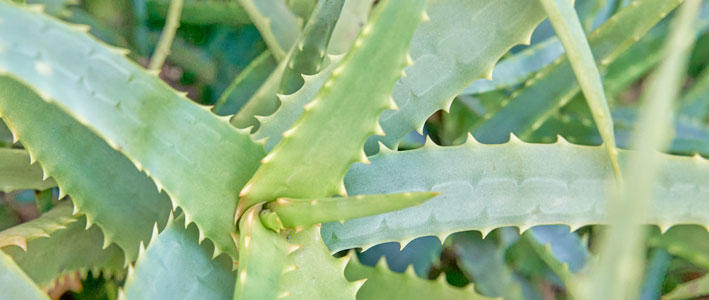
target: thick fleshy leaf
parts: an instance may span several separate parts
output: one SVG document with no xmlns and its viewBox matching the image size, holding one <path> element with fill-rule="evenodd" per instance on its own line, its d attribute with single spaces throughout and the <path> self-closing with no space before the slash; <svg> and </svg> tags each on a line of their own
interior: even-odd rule
<svg viewBox="0 0 709 300">
<path fill-rule="evenodd" d="M 701 277 L 684 283 L 678 286 L 669 293 L 661 297 L 662 300 L 672 300 L 689 299 L 693 299 L 702 296 L 709 295 L 709 275 L 705 275 Z"/>
<path fill-rule="evenodd" d="M 51 287 L 55 279 L 67 274 L 79 272 L 84 276 L 90 270 L 95 274 L 101 273 L 107 277 L 122 277 L 124 272 L 125 255 L 121 249 L 115 245 L 104 247 L 104 237 L 99 228 L 94 226 L 86 230 L 86 217 L 71 217 L 70 203 L 68 208 L 61 204 L 51 211 L 32 221 L 18 225 L 5 231 L 10 232 L 18 238 L 26 240 L 26 251 L 19 247 L 11 245 L 2 247 L 2 251 L 11 256 L 30 278 L 43 288 Z M 47 236 L 37 237 L 36 233 L 42 230 L 52 232 Z M 65 224 L 61 224 L 65 220 L 70 220 Z M 55 226 L 48 230 L 50 226 Z"/>
<path fill-rule="evenodd" d="M 33 300 L 44 299 L 49 300 L 49 298 L 15 263 L 8 255 L 0 251 L 0 290 L 2 290 L 2 295 L 8 299 L 25 300 Z"/>
<path fill-rule="evenodd" d="M 77 211 L 86 215 L 89 223 L 98 225 L 104 232 L 106 243 L 115 243 L 124 250 L 129 261 L 135 260 L 141 241 L 148 242 L 154 224 L 158 222 L 160 230 L 164 227 L 171 209 L 169 199 L 164 193 L 160 193 L 148 176 L 141 172 L 124 156 L 114 149 L 84 126 L 64 113 L 54 104 L 46 102 L 21 83 L 8 76 L 0 76 L 0 85 L 4 93 L 0 93 L 0 113 L 26 148 L 39 163 L 47 174 L 56 178 L 62 193 L 70 195 Z"/>
<path fill-rule="evenodd" d="M 20 225 L 12 227 L 0 232 L 0 248 L 12 245 L 17 246 L 27 251 L 27 242 L 42 237 L 49 237 L 54 232 L 58 230 L 65 229 L 67 224 L 78 221 L 72 216 L 73 204 L 69 201 L 64 201 L 58 204 L 51 210 L 44 214 L 39 218 L 23 223 Z"/>
<path fill-rule="evenodd" d="M 143 250 L 135 264 L 129 272 L 121 299 L 207 299 L 211 300 L 230 299 L 234 290 L 235 276 L 231 260 L 224 255 L 212 260 L 212 246 L 208 243 L 198 244 L 198 230 L 194 225 L 190 225 L 185 228 L 184 217 L 180 216 L 176 220 L 171 220 L 163 232 L 159 234 L 156 230 L 149 247 Z"/>
<path fill-rule="evenodd" d="M 474 136 L 484 143 L 500 143 L 506 141 L 511 131 L 524 138 L 531 132 L 540 127 L 553 111 L 566 104 L 579 92 L 579 87 L 576 83 L 573 71 L 568 59 L 564 58 L 538 72 L 536 76 L 527 82 L 526 87 L 502 103 L 503 107 L 475 130 Z M 682 0 L 647 0 L 639 1 L 621 10 L 588 36 L 593 56 L 599 64 L 601 72 L 622 53 L 638 40 L 666 15 L 682 2 Z"/>
<path fill-rule="evenodd" d="M 521 43 L 529 43 L 533 29 L 546 17 L 539 1 L 515 0 L 490 1 L 486 0 L 437 0 L 428 2 L 426 12 L 431 21 L 422 23 L 417 29 L 411 43 L 410 52 L 413 64 L 405 69 L 406 76 L 399 79 L 394 89 L 392 96 L 400 110 L 383 113 L 380 123 L 387 136 L 371 138 L 368 142 L 368 152 L 373 152 L 379 139 L 394 150 L 400 139 L 413 130 L 421 130 L 426 120 L 435 112 L 441 109 L 447 110 L 454 98 L 473 81 L 483 78 L 491 78 L 495 63 L 512 47 Z"/>
<path fill-rule="evenodd" d="M 332 257 L 322 241 L 320 233 L 320 225 L 308 227 L 297 233 L 292 234 L 288 241 L 289 245 L 289 253 L 283 274 L 280 280 L 280 286 L 278 294 L 279 299 L 320 299 L 324 300 L 335 299 L 354 299 L 364 281 L 349 282 L 345 277 L 345 268 L 350 260 L 350 256 L 339 258 Z"/>
<path fill-rule="evenodd" d="M 238 246 L 239 250 L 238 267 L 238 272 L 234 294 L 234 300 L 262 299 L 268 300 L 277 298 L 280 285 L 281 276 L 285 269 L 289 248 L 285 237 L 263 226 L 258 216 L 259 212 L 258 207 L 254 206 L 247 211 L 239 221 L 239 227 Z"/>
<path fill-rule="evenodd" d="M 144 170 L 156 183 L 158 189 L 164 189 L 174 204 L 181 207 L 188 222 L 195 222 L 204 237 L 209 237 L 216 245 L 215 252 L 227 252 L 233 257 L 237 254 L 229 233 L 234 227 L 233 213 L 238 191 L 254 172 L 264 154 L 262 146 L 253 142 L 247 134 L 236 131 L 225 118 L 219 118 L 208 110 L 181 96 L 154 75 L 149 74 L 123 56 L 124 52 L 102 44 L 79 30 L 84 28 L 63 23 L 34 10 L 22 8 L 3 1 L 0 5 L 0 18 L 5 26 L 0 27 L 0 45 L 4 51 L 0 58 L 0 69 L 11 74 L 36 89 L 37 93 L 48 101 L 55 101 L 59 107 L 107 142 L 110 147 L 126 155 L 139 170 Z"/>
<path fill-rule="evenodd" d="M 351 259 L 344 273 L 350 281 L 366 279 L 363 286 L 359 290 L 357 294 L 357 299 L 376 299 L 383 294 L 388 299 L 405 300 L 414 299 L 494 299 L 477 294 L 471 285 L 466 288 L 460 288 L 449 285 L 446 281 L 445 276 L 441 276 L 436 280 L 428 280 L 418 277 L 414 272 L 411 266 L 403 273 L 392 272 L 387 265 L 385 259 L 381 259 L 374 268 L 362 265 L 357 259 Z"/>
<path fill-rule="evenodd" d="M 42 190 L 56 186 L 56 182 L 52 178 L 43 179 L 44 176 L 42 168 L 37 164 L 30 164 L 33 160 L 28 151 L 20 149 L 0 148 L 0 191 L 7 192 L 24 189 L 31 189 Z"/>
<path fill-rule="evenodd" d="M 414 193 L 385 194 L 373 195 L 361 195 L 350 197 L 317 198 L 301 199 L 281 198 L 265 206 L 275 213 L 283 226 L 292 228 L 302 226 L 308 226 L 321 223 L 341 221 L 393 211 L 420 204 L 438 194 L 434 192 L 418 192 Z"/>
<path fill-rule="evenodd" d="M 337 223 L 323 224 L 323 239 L 332 251 L 360 247 L 367 248 L 372 245 L 390 241 L 408 241 L 416 237 L 434 235 L 443 240 L 450 233 L 467 230 L 478 230 L 486 233 L 501 226 L 518 226 L 524 231 L 532 226 L 547 224 L 567 224 L 574 230 L 584 225 L 605 223 L 604 210 L 613 179 L 604 149 L 597 147 L 572 145 L 563 140 L 553 144 L 528 144 L 513 138 L 511 142 L 499 145 L 485 145 L 469 140 L 465 145 L 450 147 L 437 147 L 430 140 L 425 148 L 400 152 L 385 152 L 370 158 L 371 164 L 355 164 L 344 179 L 351 195 L 378 193 L 394 193 L 408 191 L 436 191 L 442 194 L 421 205 L 394 212 Z M 709 218 L 701 212 L 708 206 L 705 198 L 709 190 L 703 188 L 703 178 L 709 177 L 709 162 L 699 157 L 686 157 L 662 155 L 663 167 L 660 173 L 660 183 L 653 188 L 655 193 L 646 222 L 664 227 L 684 223 L 709 224 Z M 620 151 L 621 163 L 629 155 L 627 151 Z"/>
<path fill-rule="evenodd" d="M 542 5 L 547 13 L 557 35 L 564 46 L 565 52 L 590 109 L 594 120 L 606 147 L 610 161 L 616 177 L 621 181 L 620 167 L 618 163 L 617 153 L 613 127 L 613 122 L 605 95 L 603 83 L 581 24 L 571 1 L 562 0 L 541 0 Z"/>
<path fill-rule="evenodd" d="M 260 202 L 272 201 L 279 197 L 305 198 L 310 197 L 327 197 L 337 193 L 345 194 L 342 179 L 346 171 L 353 162 L 367 160 L 362 148 L 367 137 L 379 132 L 378 117 L 384 110 L 395 108 L 390 96 L 394 83 L 401 75 L 401 71 L 407 63 L 407 52 L 415 27 L 423 18 L 422 13 L 425 1 L 390 0 L 377 5 L 369 22 L 363 29 L 352 48 L 314 99 L 305 106 L 305 111 L 298 121 L 285 133 L 284 137 L 262 161 L 262 165 L 241 192 L 242 198 L 239 202 L 237 215 L 250 206 Z"/>
</svg>

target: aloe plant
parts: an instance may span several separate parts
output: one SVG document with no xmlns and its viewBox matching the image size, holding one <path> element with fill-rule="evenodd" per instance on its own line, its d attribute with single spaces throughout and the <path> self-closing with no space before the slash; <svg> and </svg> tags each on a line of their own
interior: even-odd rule
<svg viewBox="0 0 709 300">
<path fill-rule="evenodd" d="M 77 24 L 69 12 L 87 10 L 69 1 L 0 1 L 0 226 L 0 299 L 57 299 L 68 281 L 89 284 L 88 273 L 100 279 L 110 299 L 493 299 L 539 299 L 545 286 L 559 287 L 546 296 L 597 299 L 629 299 L 637 297 L 690 297 L 707 293 L 707 277 L 684 282 L 672 293 L 662 285 L 674 258 L 709 271 L 709 245 L 708 162 L 696 153 L 707 154 L 708 62 L 690 51 L 695 40 L 707 42 L 708 6 L 696 0 L 595 1 L 581 4 L 565 0 L 236 0 L 121 1 L 134 10 L 123 17 L 134 19 L 121 40 L 128 49 L 107 44 L 89 33 L 98 26 Z M 246 43 L 253 53 L 237 74 L 222 77 L 216 62 L 208 72 L 193 61 L 227 55 L 217 43 L 187 46 L 203 26 L 219 35 L 234 29 L 258 31 L 257 42 Z M 703 70 L 686 94 L 681 91 L 688 64 Z M 174 69 L 202 75 L 187 93 L 173 89 L 191 85 L 184 77 L 171 78 Z M 155 24 L 147 19 L 166 21 L 160 39 L 146 39 Z M 641 107 L 620 92 L 643 90 Z M 657 64 L 645 87 L 631 86 Z M 642 275 L 647 248 L 653 248 L 647 274 Z M 27 190 L 37 207 L 18 201 Z M 662 231 L 645 236 L 645 224 Z M 150 60 L 144 49 L 158 41 Z M 201 83 L 211 92 L 193 95 Z M 624 148 L 631 128 L 633 149 Z M 678 112 L 671 110 L 673 100 L 681 99 Z M 86 24 L 101 24 L 99 16 Z"/>
</svg>

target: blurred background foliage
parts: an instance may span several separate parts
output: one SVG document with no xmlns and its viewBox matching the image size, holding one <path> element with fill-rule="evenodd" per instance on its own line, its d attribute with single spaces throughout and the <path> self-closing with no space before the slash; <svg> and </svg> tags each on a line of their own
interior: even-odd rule
<svg viewBox="0 0 709 300">
<path fill-rule="evenodd" d="M 362 262 L 373 265 L 384 258 L 391 269 L 400 273 L 411 267 L 419 277 L 434 279 L 444 272 L 450 284 L 462 286 L 472 283 L 481 294 L 509 299 L 566 299 L 563 272 L 577 272 L 592 258 L 601 226 L 588 226 L 571 229 L 564 225 L 536 226 L 520 235 L 518 228 L 498 228 L 485 236 L 473 231 L 453 234 L 442 243 L 435 237 L 425 237 L 414 240 L 403 249 L 396 243 L 381 244 L 359 253 Z M 235 95 L 229 86 L 248 66 L 266 50 L 266 44 L 244 11 L 235 0 L 185 0 L 180 26 L 166 62 L 160 71 L 161 78 L 196 102 L 213 105 L 221 98 L 228 104 L 215 108 L 215 113 L 234 114 L 261 84 L 275 64 L 272 58 L 262 56 L 262 74 L 250 77 L 252 81 Z M 423 132 L 440 145 L 456 145 L 499 109 L 502 101 L 513 95 L 538 71 L 563 54 L 563 48 L 556 38 L 551 25 L 546 20 L 534 33 L 531 45 L 514 47 L 500 62 L 494 71 L 514 80 L 492 83 L 485 80 L 474 82 L 459 95 L 448 112 L 439 111 L 430 118 Z M 25 0 L 31 4 L 45 4 L 47 12 L 68 22 L 89 25 L 93 35 L 109 44 L 132 50 L 128 56 L 143 66 L 147 65 L 164 25 L 169 0 Z M 647 227 L 650 236 L 641 299 L 675 299 L 690 298 L 709 293 L 709 283 L 702 277 L 709 269 L 709 234 L 703 226 L 674 226 L 662 235 L 657 227 Z M 669 29 L 665 19 L 605 69 L 604 84 L 612 109 L 619 148 L 626 147 L 634 122 L 638 100 L 646 76 L 658 63 L 660 49 Z M 697 43 L 692 53 L 685 86 L 675 121 L 675 135 L 669 151 L 676 154 L 709 156 L 709 35 L 706 30 L 709 23 L 709 10 L 705 2 Z M 530 142 L 553 143 L 559 135 L 576 144 L 598 145 L 601 141 L 581 93 L 559 110 L 525 139 Z M 0 194 L 0 230 L 35 218 L 57 201 L 57 189 L 44 191 L 25 191 Z M 123 283 L 110 279 L 96 278 L 89 273 L 84 279 L 77 275 L 61 279 L 52 293 L 52 297 L 64 299 L 116 299 L 117 286 Z M 591 31 L 631 1 L 625 0 L 576 0 L 576 9 L 587 31 Z M 297 15 L 306 19 L 316 0 L 284 0 Z M 400 146 L 402 150 L 420 147 L 425 142 L 425 136 L 412 132 Z M 22 147 L 13 143 L 11 135 L 0 121 L 0 147 Z"/>
</svg>

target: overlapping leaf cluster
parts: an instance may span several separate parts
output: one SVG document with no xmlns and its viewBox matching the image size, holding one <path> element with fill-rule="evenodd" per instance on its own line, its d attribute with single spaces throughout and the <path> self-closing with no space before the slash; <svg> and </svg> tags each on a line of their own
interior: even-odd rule
<svg viewBox="0 0 709 300">
<path fill-rule="evenodd" d="M 696 153 L 707 154 L 709 98 L 708 5 L 695 0 L 573 1 L 559 0 L 189 0 L 173 2 L 160 0 L 98 1 L 0 0 L 0 219 L 0 298 L 41 299 L 60 296 L 68 282 L 87 282 L 88 273 L 101 278 L 106 295 L 126 299 L 415 299 L 533 299 L 546 294 L 590 299 L 677 298 L 701 295 L 708 292 L 706 277 L 684 282 L 709 270 L 706 230 L 681 224 L 708 226 L 709 162 Z M 219 47 L 236 39 L 254 52 L 239 58 Z M 35 200 L 34 217 L 22 212 L 23 189 Z M 211 40 L 208 47 L 192 40 L 205 31 Z M 167 24 L 160 35 L 150 30 L 165 19 Z M 699 267 L 684 272 L 670 262 Z M 150 63 L 148 56 L 154 44 L 160 45 Z M 109 27 L 127 22 L 134 24 L 121 30 Z M 646 245 L 652 249 L 650 259 L 645 260 Z M 611 224 L 601 234 L 598 224 Z M 675 98 L 681 107 L 673 113 Z M 631 85 L 645 79 L 645 86 Z"/>
</svg>

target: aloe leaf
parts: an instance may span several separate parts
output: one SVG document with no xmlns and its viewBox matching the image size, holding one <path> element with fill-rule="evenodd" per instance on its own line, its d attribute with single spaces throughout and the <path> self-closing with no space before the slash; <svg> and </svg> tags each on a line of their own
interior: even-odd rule
<svg viewBox="0 0 709 300">
<path fill-rule="evenodd" d="M 590 109 L 605 146 L 616 177 L 619 181 L 621 177 L 613 129 L 613 122 L 604 92 L 603 83 L 581 24 L 571 2 L 564 0 L 541 0 L 542 5 L 547 13 L 557 35 L 564 46 L 566 54 Z"/>
<path fill-rule="evenodd" d="M 40 95 L 57 102 L 58 106 L 98 135 L 113 148 L 126 155 L 139 170 L 144 170 L 155 181 L 158 188 L 166 191 L 174 205 L 182 207 L 187 221 L 196 223 L 203 237 L 209 237 L 216 245 L 215 253 L 226 252 L 235 257 L 235 247 L 228 233 L 233 230 L 235 201 L 238 191 L 257 168 L 259 159 L 264 155 L 262 146 L 253 142 L 247 134 L 238 132 L 224 119 L 220 119 L 208 110 L 181 96 L 153 75 L 149 74 L 123 56 L 122 52 L 104 45 L 73 27 L 35 11 L 27 10 L 3 1 L 0 5 L 0 16 L 4 21 L 5 26 L 0 27 L 0 45 L 4 51 L 0 59 L 0 69 L 13 74 L 36 89 Z"/>
<path fill-rule="evenodd" d="M 692 263 L 705 269 L 709 268 L 709 234 L 705 228 L 697 226 L 677 226 L 670 229 L 664 234 L 651 237 L 648 242 L 650 246 L 662 248 L 674 256 L 681 257 Z"/>
<path fill-rule="evenodd" d="M 44 175 L 41 167 L 36 164 L 31 164 L 33 161 L 28 151 L 19 149 L 0 148 L 0 191 L 4 192 L 8 192 L 16 190 L 27 189 L 44 190 L 56 186 L 56 182 L 50 178 L 44 179 Z"/>
<path fill-rule="evenodd" d="M 284 1 L 280 0 L 238 0 L 239 4 L 244 8 L 254 24 L 258 29 L 271 52 L 278 61 L 285 59 L 288 51 L 294 43 L 296 38 L 300 35 L 300 31 L 303 20 L 299 19 L 289 10 Z"/>
<path fill-rule="evenodd" d="M 291 235 L 289 242 L 289 253 L 283 274 L 280 280 L 280 286 L 278 294 L 278 299 L 354 299 L 364 280 L 349 282 L 345 277 L 345 269 L 351 257 L 350 255 L 340 258 L 336 258 L 330 255 L 320 236 L 320 226 L 316 224 Z M 310 284 L 302 284 L 306 282 Z"/>
<path fill-rule="evenodd" d="M 14 227 L 12 227 L 0 232 L 0 248 L 12 245 L 17 246 L 27 251 L 27 242 L 42 237 L 49 237 L 55 231 L 66 228 L 66 225 L 73 222 L 76 222 L 76 218 L 72 217 L 73 206 L 70 201 L 63 201 L 39 218 L 26 222 Z"/>
<path fill-rule="evenodd" d="M 164 193 L 160 193 L 148 176 L 139 171 L 125 156 L 115 150 L 84 126 L 61 111 L 56 104 L 47 103 L 21 83 L 6 75 L 0 77 L 0 86 L 4 92 L 0 96 L 0 112 L 8 125 L 22 142 L 34 159 L 38 160 L 47 176 L 51 175 L 59 185 L 62 196 L 69 194 L 76 207 L 76 212 L 85 214 L 90 224 L 96 224 L 104 231 L 106 244 L 115 243 L 125 250 L 127 260 L 131 261 L 136 258 L 140 242 L 149 240 L 153 226 L 157 222 L 162 230 L 171 210 L 170 201 Z"/>
<path fill-rule="evenodd" d="M 358 33 L 360 28 L 366 19 L 372 0 L 348 0 L 343 6 L 340 14 L 345 17 L 339 19 L 333 30 L 329 21 L 330 17 L 327 10 L 321 10 L 323 16 L 315 16 L 313 22 L 309 22 L 309 27 L 296 43 L 301 44 L 307 42 L 311 47 L 318 48 L 323 45 L 332 45 L 332 49 L 328 49 L 327 54 L 336 54 L 348 50 Z M 294 58 L 302 55 L 301 47 L 293 47 L 290 51 L 287 58 L 281 61 L 280 63 L 253 96 L 239 111 L 231 120 L 232 124 L 238 128 L 246 128 L 252 126 L 259 129 L 261 116 L 271 115 L 279 109 L 285 95 L 279 92 L 285 73 L 293 71 L 288 71 L 289 65 Z M 316 73 L 327 65 L 319 56 L 307 56 L 300 59 L 308 65 L 319 64 L 318 70 L 313 71 Z M 326 39 L 331 39 L 332 43 L 328 44 Z M 298 117 L 302 111 L 302 107 L 297 113 Z M 332 36 L 324 34 L 332 31 Z M 308 80 L 304 79 L 303 85 Z M 292 125 L 292 120 L 287 126 Z"/>
<path fill-rule="evenodd" d="M 267 79 L 277 66 L 277 63 L 271 54 L 270 51 L 266 50 L 251 62 L 232 82 L 225 90 L 217 101 L 212 110 L 217 114 L 222 115 L 233 115 L 254 95 L 259 88 Z"/>
<path fill-rule="evenodd" d="M 212 24 L 237 25 L 249 24 L 251 21 L 244 8 L 235 1 L 199 0 L 186 0 L 182 11 L 181 22 L 187 24 L 207 25 Z M 147 13 L 150 19 L 165 20 L 167 17 L 168 8 L 171 0 L 146 0 L 146 7 Z"/>
<path fill-rule="evenodd" d="M 458 259 L 458 265 L 462 272 L 469 278 L 474 279 L 476 290 L 483 295 L 491 297 L 502 297 L 505 299 L 523 299 L 522 287 L 515 277 L 515 275 L 505 261 L 505 249 L 496 244 L 490 239 L 483 239 L 479 232 L 469 232 L 454 233 L 446 242 L 455 254 Z"/>
<path fill-rule="evenodd" d="M 134 268 L 130 266 L 124 289 L 119 299 L 228 299 L 232 296 L 235 278 L 231 260 L 223 256 L 213 260 L 211 245 L 198 243 L 198 231 L 195 226 L 184 226 L 184 217 L 180 216 L 174 220 L 170 220 L 166 228 L 160 234 L 156 231 L 147 249 L 142 249 Z"/>
<path fill-rule="evenodd" d="M 354 164 L 344 179 L 350 195 L 420 191 L 438 191 L 440 195 L 420 205 L 390 213 L 350 220 L 343 223 L 328 223 L 323 225 L 323 238 L 332 252 L 359 247 L 367 248 L 375 244 L 392 241 L 405 242 L 420 236 L 438 236 L 441 241 L 454 231 L 477 230 L 486 234 L 493 229 L 504 226 L 517 226 L 523 231 L 533 226 L 548 224 L 566 224 L 574 230 L 586 224 L 601 224 L 605 222 L 603 212 L 612 183 L 612 176 L 606 152 L 598 146 L 575 146 L 561 139 L 555 144 L 527 144 L 515 138 L 508 143 L 499 145 L 484 145 L 469 139 L 465 145 L 440 148 L 429 141 L 423 148 L 400 152 L 384 152 L 370 158 L 371 164 Z M 662 155 L 663 167 L 660 174 L 661 182 L 654 189 L 655 193 L 646 222 L 666 228 L 671 225 L 685 223 L 709 224 L 709 219 L 701 212 L 706 205 L 702 179 L 709 175 L 709 163 L 702 158 Z M 620 151 L 621 162 L 627 159 L 629 151 Z"/>
<path fill-rule="evenodd" d="M 94 226 L 86 230 L 86 217 L 71 217 L 71 205 L 60 204 L 51 211 L 32 221 L 18 225 L 5 231 L 3 235 L 10 233 L 17 238 L 25 239 L 26 244 L 26 251 L 21 248 L 10 245 L 2 247 L 3 251 L 14 259 L 17 263 L 41 288 L 50 288 L 56 279 L 66 274 L 80 272 L 84 277 L 89 269 L 95 274 L 101 273 L 108 278 L 115 276 L 119 278 L 123 276 L 125 254 L 115 244 L 103 248 L 104 238 L 100 229 Z M 47 232 L 50 236 L 38 236 L 41 231 Z"/>
<path fill-rule="evenodd" d="M 264 227 L 258 216 L 259 208 L 255 206 L 247 211 L 239 221 L 238 249 L 239 247 L 238 272 L 234 294 L 234 299 L 277 299 L 279 289 L 281 277 L 286 265 L 286 256 L 291 249 L 284 237 Z"/>
<path fill-rule="evenodd" d="M 300 199 L 280 198 L 267 204 L 267 208 L 277 215 L 283 226 L 292 228 L 302 226 L 307 226 L 327 222 L 342 221 L 350 219 L 389 212 L 420 204 L 438 194 L 434 192 L 420 192 L 416 193 L 383 194 L 375 195 L 362 195 L 350 197 L 315 198 Z"/>
<path fill-rule="evenodd" d="M 668 146 L 671 136 L 671 123 L 673 100 L 677 97 L 681 88 L 689 53 L 695 38 L 694 29 L 701 3 L 699 0 L 687 0 L 674 18 L 669 35 L 663 50 L 664 61 L 648 80 L 648 87 L 644 92 L 640 115 L 633 135 L 632 144 L 635 151 L 627 160 L 627 181 L 614 196 L 613 200 L 608 203 L 608 220 L 610 226 L 601 239 L 600 260 L 589 275 L 590 279 L 581 286 L 579 295 L 581 299 L 629 299 L 637 297 L 642 268 L 645 236 L 641 225 L 651 213 L 651 200 L 656 190 L 652 188 L 664 180 L 661 170 L 667 162 L 659 153 Z"/>
<path fill-rule="evenodd" d="M 474 134 L 477 139 L 485 143 L 497 143 L 504 142 L 511 132 L 526 138 L 532 131 L 540 127 L 549 116 L 558 108 L 566 104 L 580 90 L 575 80 L 574 74 L 568 59 L 563 58 L 540 71 L 534 78 L 527 82 L 526 87 L 511 98 L 505 100 L 501 109 L 476 129 Z M 588 36 L 593 56 L 599 63 L 599 68 L 603 73 L 606 67 L 640 38 L 683 0 L 646 0 L 639 1 L 621 10 Z"/>
<path fill-rule="evenodd" d="M 299 50 L 293 52 L 292 56 L 288 56 L 288 62 L 280 83 L 279 93 L 284 94 L 291 94 L 297 91 L 303 84 L 302 74 L 309 75 L 317 74 L 323 67 L 331 35 L 340 15 L 342 8 L 344 4 L 344 0 L 326 0 L 324 1 L 319 1 L 313 12 L 311 17 L 305 26 L 302 35 L 294 46 Z"/>
<path fill-rule="evenodd" d="M 390 97 L 394 83 L 399 77 L 406 62 L 408 46 L 415 27 L 421 21 L 424 1 L 389 0 L 378 5 L 369 22 L 362 30 L 353 47 L 335 70 L 333 74 L 313 100 L 306 105 L 304 113 L 289 131 L 284 132 L 284 137 L 262 161 L 262 165 L 242 191 L 237 213 L 259 202 L 275 200 L 278 196 L 298 198 L 330 196 L 335 193 L 346 194 L 342 180 L 346 171 L 353 162 L 367 159 L 362 148 L 367 137 L 379 132 L 378 116 L 386 109 L 392 109 L 394 104 Z M 312 144 L 318 144 L 317 149 L 313 148 Z M 376 76 L 377 80 L 369 80 Z"/>
<path fill-rule="evenodd" d="M 562 263 L 567 264 L 570 272 L 579 272 L 585 265 L 590 256 L 589 250 L 587 249 L 588 245 L 581 239 L 578 234 L 574 232 L 570 232 L 566 226 L 554 225 L 538 226 L 531 229 L 525 238 L 532 242 L 536 242 L 544 246 L 549 245 L 550 251 L 555 259 Z"/>
<path fill-rule="evenodd" d="M 399 299 L 403 300 L 410 299 L 493 299 L 476 294 L 471 285 L 466 288 L 453 287 L 446 282 L 445 276 L 441 276 L 436 280 L 428 280 L 420 278 L 413 272 L 413 267 L 409 267 L 404 273 L 397 273 L 390 270 L 386 263 L 386 260 L 382 258 L 375 267 L 370 267 L 362 265 L 357 259 L 351 259 L 345 270 L 345 274 L 348 279 L 352 281 L 366 279 L 363 286 L 359 290 L 357 294 L 357 299 L 375 299 L 383 294 L 389 299 Z"/>
<path fill-rule="evenodd" d="M 50 299 L 12 260 L 9 256 L 0 251 L 0 288 L 3 292 L 3 297 L 10 299 L 25 300 L 46 299 Z"/>
<path fill-rule="evenodd" d="M 475 81 L 464 89 L 460 94 L 476 94 L 488 92 L 498 89 L 511 88 L 527 79 L 535 72 L 541 69 L 551 63 L 564 53 L 564 49 L 558 38 L 548 38 L 547 40 L 533 45 L 526 49 L 520 52 L 503 59 L 495 65 L 492 74 L 492 79 L 480 79 Z"/>
<path fill-rule="evenodd" d="M 551 244 L 542 244 L 532 237 L 531 238 L 530 230 L 523 235 L 523 240 L 525 240 L 532 250 L 559 278 L 562 282 L 571 296 L 575 296 L 577 293 L 576 289 L 578 285 L 577 278 L 571 273 L 568 263 L 559 261 L 553 252 Z"/>
<path fill-rule="evenodd" d="M 256 116 L 260 124 L 257 131 L 253 135 L 254 140 L 261 140 L 265 139 L 265 147 L 269 152 L 283 137 L 283 133 L 295 123 L 305 110 L 304 106 L 311 100 L 312 100 L 330 76 L 341 60 L 341 57 L 330 56 L 327 62 L 328 66 L 316 75 L 310 76 L 303 76 L 304 82 L 302 87 L 293 94 L 280 96 L 280 105 L 276 111 L 272 114 L 267 116 Z"/>
<path fill-rule="evenodd" d="M 456 95 L 472 82 L 478 79 L 491 77 L 495 63 L 513 46 L 520 43 L 528 43 L 533 30 L 545 17 L 542 7 L 537 1 L 517 0 L 492 1 L 482 0 L 439 0 L 430 2 L 425 10 L 431 21 L 420 24 L 411 42 L 410 54 L 414 64 L 405 69 L 406 76 L 399 79 L 393 91 L 393 98 L 400 110 L 387 112 L 382 115 L 380 123 L 386 134 L 384 138 L 374 137 L 368 141 L 368 152 L 376 148 L 378 139 L 391 148 L 397 145 L 399 140 L 413 130 L 421 130 L 425 122 L 435 111 L 448 108 Z"/>
<path fill-rule="evenodd" d="M 681 284 L 667 294 L 662 296 L 662 300 L 694 299 L 702 296 L 709 295 L 709 275 L 705 275 L 701 277 Z"/>
</svg>

